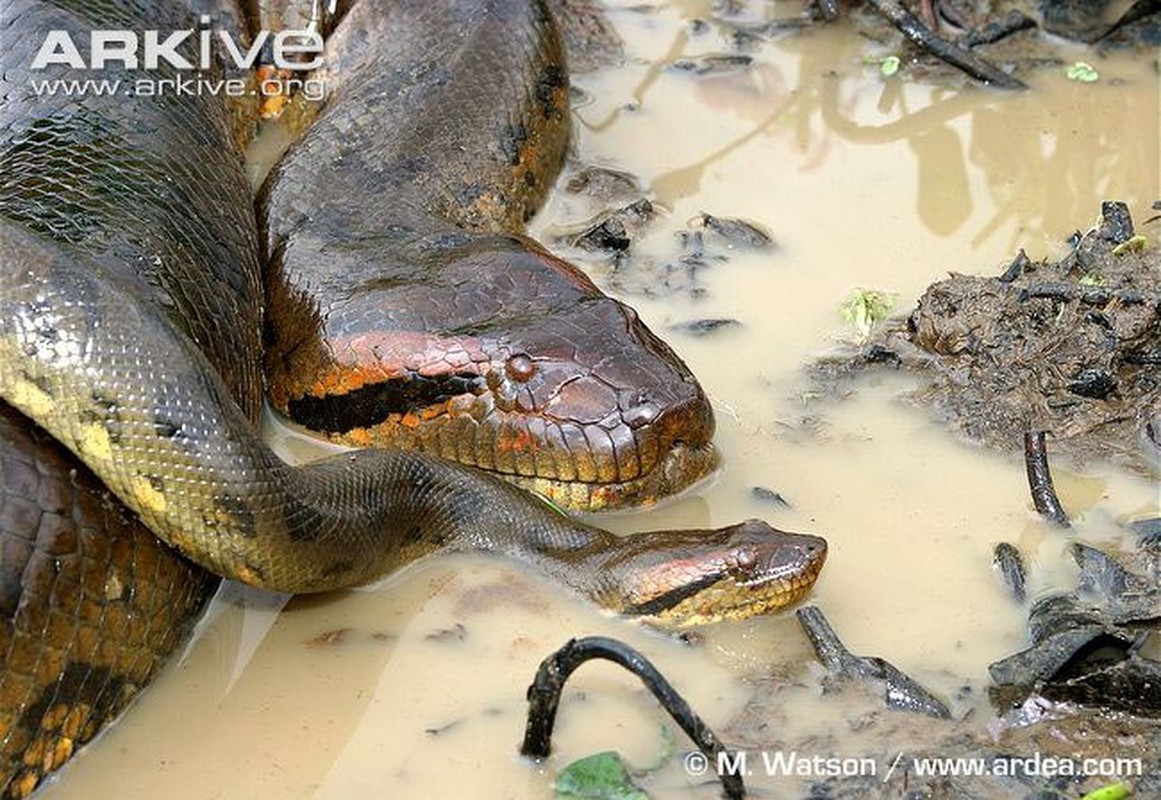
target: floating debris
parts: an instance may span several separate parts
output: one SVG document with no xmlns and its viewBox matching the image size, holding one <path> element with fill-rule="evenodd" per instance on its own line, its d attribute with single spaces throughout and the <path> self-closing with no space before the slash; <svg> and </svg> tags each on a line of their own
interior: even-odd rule
<svg viewBox="0 0 1161 800">
<path fill-rule="evenodd" d="M 1023 275 L 1026 269 L 1031 265 L 1031 261 L 1022 247 L 1018 252 L 1016 256 L 1004 272 L 998 279 L 1002 283 L 1010 283 Z"/>
<path fill-rule="evenodd" d="M 732 247 L 742 247 L 756 249 L 765 249 L 774 246 L 773 237 L 757 224 L 737 218 L 719 217 L 703 212 L 694 224 L 700 223 L 703 227 L 726 240 L 727 244 Z"/>
<path fill-rule="evenodd" d="M 441 628 L 425 635 L 424 639 L 427 641 L 442 642 L 463 641 L 467 638 L 467 629 L 463 624 L 458 622 L 450 628 Z"/>
<path fill-rule="evenodd" d="M 710 335 L 724 329 L 740 327 L 742 322 L 731 318 L 707 318 L 672 324 L 667 327 L 671 330 L 699 337 Z"/>
<path fill-rule="evenodd" d="M 753 498 L 773 505 L 788 508 L 792 507 L 790 503 L 779 493 L 766 487 L 758 486 L 754 486 L 750 488 L 750 493 Z"/>
<path fill-rule="evenodd" d="M 306 642 L 307 647 L 315 647 L 330 646 L 342 644 L 353 629 L 349 627 L 342 627 L 320 633 Z"/>
<path fill-rule="evenodd" d="M 715 54 L 705 55 L 694 58 L 685 58 L 674 61 L 671 66 L 676 70 L 688 72 L 698 75 L 720 74 L 737 72 L 749 68 L 754 60 L 747 54 Z"/>
<path fill-rule="evenodd" d="M 1029 647 L 988 666 L 995 685 L 991 691 L 993 701 L 1002 706 L 1018 707 L 1035 693 L 1051 700 L 1126 712 L 1140 716 L 1161 717 L 1161 663 L 1140 655 L 1140 646 L 1161 616 L 1161 590 L 1151 578 L 1135 573 L 1103 551 L 1075 542 L 1070 549 L 1081 570 L 1077 591 L 1049 596 L 1034 603 L 1029 613 Z"/>
<path fill-rule="evenodd" d="M 573 240 L 574 245 L 586 250 L 603 250 L 613 252 L 623 252 L 629 249 L 631 241 L 622 221 L 615 217 L 610 217 L 585 231 Z"/>
<path fill-rule="evenodd" d="M 814 606 L 807 606 L 796 611 L 798 620 L 812 644 L 819 659 L 833 677 L 841 680 L 880 681 L 884 683 L 885 701 L 887 707 L 950 720 L 952 714 L 945 703 L 889 662 L 879 657 L 854 656 L 838 637 L 820 609 Z"/>
<path fill-rule="evenodd" d="M 562 238 L 573 246 L 590 251 L 605 251 L 615 253 L 624 253 L 630 248 L 633 237 L 649 222 L 655 217 L 655 208 L 648 199 L 642 198 L 616 210 L 600 215 L 595 222 L 586 223 L 579 233 L 565 234 Z"/>
<path fill-rule="evenodd" d="M 1006 542 L 1001 542 L 993 549 L 993 566 L 998 570 L 1005 585 L 1011 593 L 1015 600 L 1023 603 L 1026 598 L 1026 571 L 1022 555 L 1016 547 Z"/>
<path fill-rule="evenodd" d="M 579 759 L 571 763 L 557 775 L 553 783 L 553 788 L 556 798 L 597 798 L 605 800 L 648 800 L 649 796 L 633 781 L 629 770 L 620 755 L 614 751 L 607 751 Z"/>
<path fill-rule="evenodd" d="M 1064 510 L 1055 491 L 1047 460 L 1047 452 L 1044 431 L 1029 431 L 1024 434 L 1026 472 L 1035 509 L 1040 515 L 1064 528 L 1070 527 L 1070 522 L 1067 514 Z"/>
<path fill-rule="evenodd" d="M 1142 545 L 1149 547 L 1161 544 L 1161 517 L 1149 517 L 1151 518 L 1140 519 L 1129 522 L 1127 526 L 1130 531 L 1140 538 Z"/>
<path fill-rule="evenodd" d="M 567 181 L 566 190 L 571 193 L 582 194 L 604 200 L 622 199 L 643 194 L 638 179 L 630 173 L 618 170 L 596 166 L 587 166 L 580 170 Z"/>
<path fill-rule="evenodd" d="M 886 319 L 897 298 L 895 294 L 879 290 L 870 290 L 858 288 L 847 301 L 840 306 L 840 312 L 845 320 L 854 328 L 860 339 L 867 338 L 874 327 Z"/>
</svg>

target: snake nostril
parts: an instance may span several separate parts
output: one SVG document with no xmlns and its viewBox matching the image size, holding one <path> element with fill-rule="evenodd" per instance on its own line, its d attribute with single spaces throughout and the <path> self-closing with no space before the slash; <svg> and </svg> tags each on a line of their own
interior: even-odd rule
<svg viewBox="0 0 1161 800">
<path fill-rule="evenodd" d="M 537 370 L 535 362 L 527 355 L 522 353 L 513 355 L 507 359 L 505 366 L 505 371 L 508 377 L 512 380 L 521 383 L 527 382 L 535 375 Z"/>
</svg>

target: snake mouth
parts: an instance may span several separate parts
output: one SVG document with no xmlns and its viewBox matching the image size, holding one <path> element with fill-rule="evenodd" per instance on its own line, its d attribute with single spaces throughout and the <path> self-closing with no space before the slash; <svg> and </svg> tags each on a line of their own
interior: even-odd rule
<svg viewBox="0 0 1161 800">
<path fill-rule="evenodd" d="M 647 506 L 681 493 L 714 473 L 720 466 L 720 457 L 712 441 L 714 422 L 707 403 L 698 402 L 643 429 L 633 430 L 622 423 L 610 429 L 592 425 L 548 423 L 539 418 L 515 414 L 496 421 L 496 408 L 484 400 L 485 412 L 481 413 L 479 397 L 464 394 L 455 400 L 438 403 L 417 412 L 389 414 L 385 420 L 340 431 L 327 431 L 307 418 L 293 421 L 337 444 L 356 447 L 384 447 L 423 452 L 487 472 L 537 494 L 567 511 L 592 512 Z"/>
<path fill-rule="evenodd" d="M 501 475 L 517 485 L 542 496 L 558 507 L 572 511 L 596 512 L 631 507 L 646 507 L 683 492 L 713 474 L 721 466 L 717 450 L 711 442 L 690 445 L 684 442 L 675 442 L 653 469 L 639 477 L 621 481 L 595 483 L 579 480 L 562 480 L 544 477 Z"/>
<path fill-rule="evenodd" d="M 453 403 L 429 409 L 427 414 L 392 415 L 380 423 L 324 436 L 334 443 L 353 447 L 386 447 L 426 453 L 481 470 L 542 496 L 554 505 L 570 512 L 595 512 L 648 506 L 683 492 L 713 474 L 720 466 L 720 458 L 712 440 L 712 416 L 708 429 L 703 421 L 695 430 L 687 428 L 690 438 L 671 438 L 665 430 L 636 431 L 634 436 L 622 429 L 596 431 L 577 425 L 542 425 L 523 417 L 498 426 L 479 422 L 475 413 L 456 413 Z M 685 425 L 688 421 L 677 420 L 666 427 Z"/>
</svg>

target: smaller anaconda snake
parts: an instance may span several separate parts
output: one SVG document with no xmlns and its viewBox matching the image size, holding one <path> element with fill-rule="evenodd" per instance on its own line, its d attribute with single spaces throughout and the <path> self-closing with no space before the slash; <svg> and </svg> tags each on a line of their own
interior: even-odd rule
<svg viewBox="0 0 1161 800">
<path fill-rule="evenodd" d="M 558 513 L 505 481 L 404 447 L 470 460 L 538 488 L 599 485 L 598 501 L 645 498 L 689 483 L 686 454 L 703 452 L 712 428 L 704 395 L 677 358 L 622 306 L 513 230 L 539 200 L 561 155 L 567 82 L 552 22 L 540 2 L 408 2 L 356 5 L 332 37 L 333 97 L 317 123 L 281 164 L 261 196 L 267 255 L 262 259 L 241 160 L 233 148 L 227 110 L 219 97 L 41 96 L 31 90 L 31 78 L 76 77 L 66 65 L 31 74 L 29 66 L 46 30 L 70 30 L 79 41 L 93 28 L 183 29 L 189 12 L 176 4 L 124 1 L 86 6 L 15 0 L 5 5 L 0 188 L 0 398 L 53 435 L 160 538 L 219 575 L 288 592 L 318 591 L 361 584 L 438 549 L 479 549 L 511 555 L 616 612 L 690 623 L 761 613 L 794 602 L 810 589 L 826 555 L 822 539 L 778 532 L 757 520 L 717 531 L 658 531 L 622 539 Z M 0 696 L 7 794 L 24 795 L 95 729 L 76 709 L 102 710 L 89 676 L 66 685 L 64 675 L 92 675 L 106 645 L 88 641 L 78 608 L 116 617 L 134 597 L 116 590 L 131 572 L 84 578 L 77 599 L 55 596 L 6 554 L 1 599 L 32 627 L 5 628 L 10 643 Z M 391 450 L 365 450 L 296 468 L 280 462 L 254 432 L 261 403 L 262 283 L 267 290 L 267 360 L 275 395 L 348 432 L 413 428 L 416 401 L 437 399 L 431 432 Z M 0 460 L 7 492 L 0 525 L 36 550 L 52 524 L 79 529 L 108 523 L 65 519 L 35 481 L 15 481 L 29 460 Z M 418 382 L 407 405 L 370 424 L 365 409 L 397 378 Z M 368 353 L 380 360 L 340 378 L 335 368 Z M 33 457 L 70 481 L 67 455 Z M 388 336 L 365 321 L 392 308 Z M 129 689 L 148 678 L 103 670 Z M 605 457 L 579 450 L 578 441 L 607 443 Z M 79 628 L 59 632 L 46 620 L 70 617 Z M 539 436 L 560 446 L 543 451 L 528 444 Z M 331 398 L 356 399 L 353 417 Z"/>
</svg>

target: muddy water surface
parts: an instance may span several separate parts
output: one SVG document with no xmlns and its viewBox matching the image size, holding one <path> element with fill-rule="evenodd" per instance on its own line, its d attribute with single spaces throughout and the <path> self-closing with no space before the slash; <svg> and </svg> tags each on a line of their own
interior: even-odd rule
<svg viewBox="0 0 1161 800">
<path fill-rule="evenodd" d="M 1039 522 L 1031 509 L 1020 459 L 956 441 L 921 410 L 901 402 L 908 379 L 883 372 L 841 402 L 812 395 L 801 367 L 853 335 L 837 309 L 857 286 L 891 291 L 906 311 L 926 285 L 949 271 L 995 273 L 1021 245 L 1035 258 L 1059 251 L 1061 239 L 1095 219 L 1100 199 L 1123 198 L 1139 222 L 1159 192 L 1158 77 L 1149 64 L 1098 60 L 1102 81 L 1089 86 L 1044 73 L 1026 95 L 944 90 L 881 77 L 862 57 L 873 52 L 843 27 L 760 45 L 750 68 L 707 76 L 669 66 L 676 60 L 729 51 L 726 33 L 709 20 L 709 2 L 675 2 L 646 7 L 619 1 L 610 16 L 627 41 L 628 65 L 576 79 L 584 94 L 576 110 L 579 161 L 634 173 L 662 213 L 619 265 L 560 245 L 610 291 L 627 298 L 698 374 L 715 404 L 725 468 L 712 482 L 652 513 L 605 518 L 618 531 L 727 524 L 751 515 L 828 537 L 832 555 L 813 598 L 854 651 L 884 656 L 946 696 L 966 710 L 986 685 L 986 664 L 1022 646 L 1024 611 L 1008 600 L 990 566 L 992 545 L 1007 539 L 1029 554 L 1035 590 L 1069 584 L 1061 534 Z M 428 561 L 372 590 L 290 601 L 227 587 L 189 654 L 43 796 L 47 798 L 548 797 L 554 770 L 580 756 L 615 748 L 637 765 L 649 764 L 665 749 L 664 717 L 635 681 L 602 664 L 583 667 L 565 695 L 553 759 L 538 768 L 518 758 L 526 688 L 540 660 L 571 636 L 601 633 L 624 638 L 648 654 L 711 724 L 736 731 L 757 679 L 776 673 L 802 685 L 788 691 L 776 731 L 747 719 L 741 739 L 778 746 L 818 736 L 820 756 L 858 755 L 857 744 L 840 737 L 852 708 L 816 695 L 808 647 L 792 615 L 720 627 L 692 647 L 608 617 L 517 568 L 491 559 L 458 557 Z M 1084 538 L 1110 539 L 1120 518 L 1158 510 L 1158 484 L 1094 464 L 1056 470 L 1058 490 Z M 772 233 L 778 249 L 753 252 L 705 237 L 704 267 L 684 265 L 678 236 L 702 212 L 750 220 Z M 535 234 L 549 241 L 597 212 L 587 199 L 561 190 L 535 224 Z M 647 783 L 658 797 L 716 797 L 717 789 L 685 774 L 679 757 Z M 740 322 L 699 337 L 682 331 L 681 323 L 713 318 Z M 801 796 L 790 785 L 754 776 L 769 798 Z M 755 485 L 780 493 L 789 508 L 753 498 Z M 752 3 L 744 9 L 757 20 L 768 5 Z"/>
</svg>

